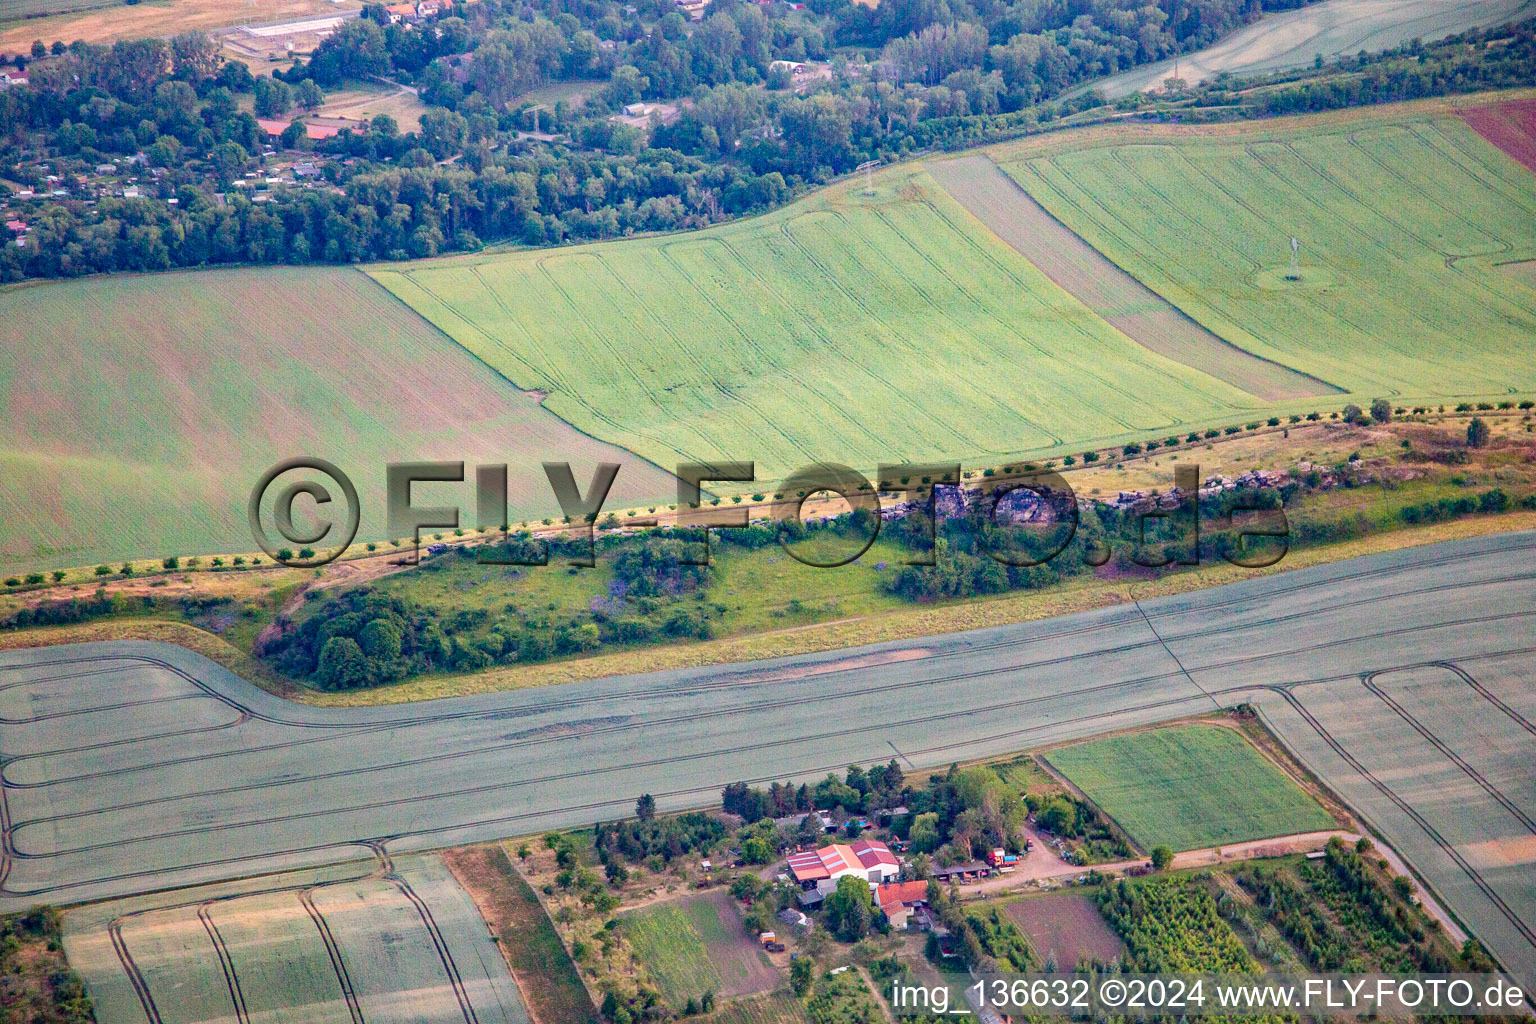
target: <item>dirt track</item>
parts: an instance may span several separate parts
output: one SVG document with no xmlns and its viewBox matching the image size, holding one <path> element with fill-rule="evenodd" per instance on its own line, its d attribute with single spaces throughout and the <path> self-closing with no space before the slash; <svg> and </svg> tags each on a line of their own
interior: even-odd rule
<svg viewBox="0 0 1536 1024">
<path fill-rule="evenodd" d="M 1320 54 L 1326 59 L 1367 50 L 1376 52 L 1418 38 L 1428 42 L 1459 32 L 1521 20 L 1536 10 L 1536 0 L 1329 0 L 1266 17 L 1201 51 L 1117 74 L 1072 91 L 1101 90 L 1110 100 L 1155 88 L 1175 74 L 1191 85 L 1226 71 L 1236 75 L 1258 74 L 1306 66 Z"/>
</svg>

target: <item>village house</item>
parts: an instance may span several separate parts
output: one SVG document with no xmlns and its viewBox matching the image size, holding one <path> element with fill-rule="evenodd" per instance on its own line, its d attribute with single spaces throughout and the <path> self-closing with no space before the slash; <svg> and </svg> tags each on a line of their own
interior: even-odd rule
<svg viewBox="0 0 1536 1024">
<path fill-rule="evenodd" d="M 925 927 L 926 914 L 918 913 L 927 907 L 927 882 L 919 880 L 893 884 L 883 884 L 877 887 L 875 895 L 876 904 L 895 930 Z"/>
</svg>

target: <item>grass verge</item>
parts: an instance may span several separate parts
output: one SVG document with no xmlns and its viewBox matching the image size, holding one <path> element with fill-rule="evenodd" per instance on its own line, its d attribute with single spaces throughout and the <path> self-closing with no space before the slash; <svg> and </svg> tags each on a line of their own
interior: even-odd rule
<svg viewBox="0 0 1536 1024">
<path fill-rule="evenodd" d="M 600 1024 L 597 1012 L 561 940 L 534 891 L 512 865 L 504 850 L 496 844 L 444 851 L 441 859 L 471 896 L 496 938 L 526 1005 L 537 1024 Z"/>
</svg>

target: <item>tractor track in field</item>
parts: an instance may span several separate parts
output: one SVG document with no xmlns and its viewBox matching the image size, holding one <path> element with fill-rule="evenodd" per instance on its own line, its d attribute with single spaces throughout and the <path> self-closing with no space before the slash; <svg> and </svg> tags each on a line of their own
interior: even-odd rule
<svg viewBox="0 0 1536 1024">
<path fill-rule="evenodd" d="M 192 798 L 232 795 L 298 784 L 327 781 L 484 755 L 490 752 L 561 742 L 561 737 L 540 736 L 476 746 L 380 764 L 150 798 L 10 823 L 7 840 L 11 855 L 20 859 L 88 852 L 176 836 L 267 824 L 333 813 L 411 803 L 423 797 L 401 797 L 355 807 L 310 810 L 279 817 L 225 823 L 53 851 L 43 856 L 24 853 L 15 848 L 15 836 L 20 830 L 124 810 L 138 810 Z M 1094 657 L 1110 656 L 1144 648 L 1169 648 L 1167 644 L 1221 635 L 1223 627 L 1161 637 L 1146 619 L 1154 638 L 1006 666 L 947 674 L 941 680 L 927 679 L 888 683 L 863 689 L 865 693 L 898 692 L 942 681 L 987 678 Z M 588 735 L 608 735 L 668 724 L 734 716 L 746 712 L 798 708 L 839 699 L 841 694 L 825 693 L 719 707 L 708 711 L 690 710 L 669 717 L 610 725 L 590 730 Z M 594 773 L 624 772 L 683 760 L 675 757 L 486 784 L 434 796 L 467 795 L 546 784 Z M 1267 660 L 1283 659 L 1332 646 L 1402 633 L 1395 628 L 1371 637 L 1353 637 L 1193 667 L 1198 672 L 1233 670 Z M 977 708 L 965 708 L 942 715 L 890 722 L 896 726 L 982 713 L 1011 711 L 1060 699 L 1060 694 L 1043 694 Z M 1116 691 L 1179 678 L 1193 681 L 1181 665 L 1179 670 L 1079 688 L 1072 695 Z M 1459 622 L 1449 621 L 1410 629 L 1418 631 L 1535 615 L 1534 611 L 1506 613 Z M 1455 587 L 1488 585 L 1536 578 L 1536 573 L 1524 573 Z M 832 740 L 867 728 L 818 733 L 809 739 Z M 93 781 L 142 770 L 133 766 L 95 774 Z M 779 744 L 775 741 L 748 745 L 741 749 L 765 749 Z M 1274 618 L 1254 625 L 1279 624 Z M 1329 614 L 1329 609 L 1319 609 L 1312 614 Z M 1302 616 L 1285 616 L 1287 622 Z"/>
<path fill-rule="evenodd" d="M 127 663 L 147 664 L 177 676 L 239 714 L 233 721 L 196 729 L 176 730 L 85 746 L 73 746 L 0 757 L 0 781 L 17 790 L 99 778 L 225 756 L 223 752 L 175 758 L 100 772 L 56 778 L 40 783 L 19 783 L 6 777 L 5 769 L 26 760 L 222 730 L 252 720 L 300 728 L 347 731 L 356 734 L 424 725 L 443 721 L 507 716 L 577 708 L 609 700 L 603 695 L 543 702 L 524 710 L 477 710 L 413 716 L 406 720 L 371 723 L 307 721 L 259 713 L 160 658 L 137 655 L 78 656 L 35 662 L 33 666 Z M 1026 647 L 1117 628 L 1123 623 L 1113 619 L 1091 625 L 1047 630 L 1034 636 L 985 642 L 954 650 L 926 653 L 914 661 L 940 661 L 994 651 Z M 1269 596 L 1291 595 L 1339 583 L 1388 578 L 1405 572 L 1455 562 L 1455 557 L 1423 558 L 1407 565 L 1341 573 L 1316 581 L 1302 581 L 1274 588 Z M 636 699 L 665 699 L 681 692 L 696 693 L 737 689 L 755 682 L 781 682 L 773 672 L 724 670 L 712 681 L 638 692 Z M 1533 573 L 1517 572 L 1463 584 L 1441 584 L 1403 590 L 1404 595 L 1429 594 L 1473 586 L 1515 582 L 1533 577 Z M 247 748 L 258 752 L 324 742 L 326 737 L 311 737 Z M 1222 627 L 1168 635 L 1170 641 L 1198 639 L 1220 632 Z M 26 679 L 10 685 L 26 685 L 81 677 L 80 672 Z M 1145 645 L 1132 643 L 1105 648 L 1090 653 L 1119 653 Z M 1247 602 L 1243 597 L 1204 606 L 1212 611 Z M 1180 610 L 1152 611 L 1152 619 L 1163 619 L 1185 614 Z M 855 667 L 815 675 L 821 680 L 859 670 Z M 1260 620 L 1259 625 L 1294 620 L 1295 614 Z M 1022 666 L 1059 663 L 1060 657 Z M 1520 550 L 1536 550 L 1536 544 L 1521 544 Z M 113 707 L 134 707 L 139 702 L 123 702 Z"/>
<path fill-rule="evenodd" d="M 102 843 L 61 852 L 87 852 L 178 835 L 205 835 L 236 827 L 270 824 L 285 820 L 410 803 L 452 795 L 478 794 L 517 786 L 543 783 L 591 774 L 590 770 L 572 772 L 562 775 L 473 787 L 451 793 L 440 793 L 375 802 L 359 806 L 223 824 L 135 838 L 118 843 Z M 1257 687 L 1246 685 L 1203 693 L 1197 692 L 1131 706 L 1055 720 L 1052 724 L 1084 724 L 1122 717 L 1128 714 L 1188 704 L 1202 704 L 1208 696 L 1237 694 Z M 1121 688 L 1124 684 L 1107 684 L 1070 693 L 1045 695 L 937 716 L 927 716 L 904 723 L 883 723 L 880 727 L 917 723 L 927 724 L 950 717 L 1015 710 L 1020 707 L 1097 691 Z M 420 836 L 456 831 L 473 826 L 511 823 L 550 812 L 541 811 L 506 815 L 434 828 L 401 832 L 375 840 L 364 841 L 366 845 L 382 847 L 383 843 L 408 836 Z M 981 743 L 1005 739 L 1019 739 L 1048 726 L 1036 725 L 1013 729 L 958 743 L 948 743 L 908 750 L 905 754 L 924 756 L 960 750 Z M 707 755 L 689 754 L 605 768 L 604 772 L 627 771 L 638 767 L 676 764 Z M 305 853 L 342 847 L 360 842 L 355 840 L 263 853 L 263 857 Z M 826 732 L 804 738 L 814 741 L 830 741 L 868 731 L 872 726 L 861 725 L 851 728 Z M 612 808 L 624 804 L 625 800 L 609 800 L 556 808 L 560 811 L 581 812 Z M 659 792 L 658 797 L 694 796 L 715 791 L 714 785 Z M 1493 658 L 1536 653 L 1536 646 L 1488 652 L 1480 657 Z M 1298 681 L 1290 685 L 1303 686 L 1354 678 L 1352 673 Z M 184 868 L 235 863 L 247 858 L 239 857 L 178 866 Z M 1222 666 L 1196 666 L 1196 672 L 1218 667 L 1236 667 L 1250 660 L 1237 659 Z M 839 764 L 830 763 L 806 769 L 809 774 L 834 770 Z M 1428 662 L 1414 662 L 1382 671 L 1392 671 L 1420 667 Z M 1358 641 L 1361 637 L 1316 645 L 1313 649 Z M 40 896 L 50 889 L 19 893 L 6 889 L 11 895 Z M 160 872 L 144 872 L 93 881 L 110 881 Z M 743 748 L 749 750 L 780 745 L 775 740 Z M 1454 622 L 1399 631 L 1406 632 L 1441 628 Z M 770 781 L 771 776 L 742 780 L 754 783 Z M 1492 616 L 1475 621 L 1486 622 L 1513 616 Z M 1164 678 L 1180 677 L 1182 672 L 1165 673 Z M 1534 611 L 1512 614 L 1518 616 L 1536 615 Z M 1292 652 L 1266 657 L 1289 657 Z M 17 855 L 13 849 L 12 854 L 28 860 L 30 855 Z"/>
<path fill-rule="evenodd" d="M 1065 365 L 1067 361 L 1057 354 L 1041 349 L 995 312 L 988 310 L 984 301 L 972 291 L 962 279 L 955 279 L 954 286 L 973 306 L 977 315 L 989 319 L 1001 329 L 1040 351 L 1042 356 L 1063 365 L 1068 379 L 1075 375 L 1073 371 L 1096 381 L 1108 390 L 1126 400 L 1132 409 L 1144 399 L 1122 388 L 1109 377 L 1085 368 Z M 931 255 L 925 252 L 903 233 L 882 211 L 876 210 L 876 216 L 942 278 L 944 272 Z M 1166 423 L 1150 427 L 1137 426 L 1107 412 L 1100 413 L 1132 434 L 1155 429 L 1162 430 L 1183 426 L 1184 420 L 1176 415 L 1171 415 Z M 980 258 L 986 259 L 1000 272 L 1009 277 L 1013 276 L 978 245 L 962 233 L 961 237 Z M 1069 318 L 1068 323 L 1076 334 L 1085 339 L 1091 339 L 1090 335 L 1078 321 Z M 945 220 L 931 203 L 925 202 L 925 206 L 940 220 Z M 1169 415 L 1160 411 L 1157 415 Z"/>
<path fill-rule="evenodd" d="M 1536 822 L 1483 774 L 1429 729 L 1376 682 L 1376 678 L 1398 670 L 1383 670 L 1360 676 L 1362 684 L 1385 704 L 1403 721 L 1428 742 L 1445 758 L 1451 762 L 1531 833 L 1536 836 Z"/>
<path fill-rule="evenodd" d="M 250 1024 L 250 1019 L 239 980 L 236 974 L 231 956 L 221 935 L 208 910 L 208 903 L 198 905 L 197 915 L 212 945 L 232 1003 L 238 1024 Z"/>
<path fill-rule="evenodd" d="M 1520 744 L 1463 755 L 1468 739 L 1424 709 L 1455 708 L 1461 690 L 1533 738 L 1532 716 L 1502 700 L 1536 650 L 1534 536 L 1512 535 L 1259 583 L 1212 594 L 1169 598 L 1145 607 L 1145 621 L 1123 608 L 1013 631 L 930 639 L 892 675 L 866 660 L 831 657 L 634 680 L 634 689 L 585 687 L 548 702 L 529 692 L 456 704 L 364 712 L 287 708 L 265 694 L 246 697 L 230 678 L 151 648 L 45 652 L 3 677 L 9 718 L 95 700 L 114 708 L 135 692 L 111 675 L 133 665 L 161 666 L 166 675 L 144 675 L 143 684 L 159 698 L 176 676 L 253 723 L 244 738 L 267 750 L 307 750 L 345 736 L 391 736 L 386 742 L 364 739 L 322 759 L 258 756 L 224 770 L 229 751 L 173 740 L 173 756 L 114 745 L 110 768 L 92 772 L 92 758 L 69 758 L 74 789 L 17 803 L 19 793 L 63 784 L 28 752 L 0 766 L 4 901 L 90 890 L 108 895 L 174 886 L 184 877 L 225 878 L 344 861 L 365 844 L 372 864 L 386 865 L 389 853 L 536 830 L 553 820 L 606 820 L 628 806 L 606 778 L 645 778 L 657 798 L 677 807 L 701 805 L 719 789 L 718 773 L 759 785 L 789 773 L 813 777 L 847 764 L 848 752 L 893 739 L 913 764 L 934 764 L 1201 713 L 1253 699 L 1274 727 L 1280 693 L 1300 718 L 1282 714 L 1287 742 L 1301 740 L 1323 779 L 1346 784 L 1362 816 L 1381 815 L 1425 862 L 1430 882 L 1458 895 L 1457 912 L 1486 929 L 1499 957 L 1523 969 L 1536 961 L 1529 900 L 1470 851 L 1439 857 L 1455 807 L 1418 792 L 1411 803 L 1389 783 L 1390 745 L 1359 756 L 1350 747 L 1399 719 L 1425 740 L 1414 756 L 1436 771 L 1470 779 L 1463 802 L 1495 832 L 1508 814 L 1536 835 L 1536 816 L 1505 792 Z M 11 750 L 59 746 L 72 718 L 45 725 L 5 727 Z M 604 700 L 638 716 L 628 721 L 594 708 L 582 728 L 549 728 Z M 851 706 L 896 707 L 896 714 L 847 716 L 822 711 L 841 695 Z M 158 785 L 192 791 L 163 797 L 144 773 L 173 763 L 186 767 Z M 1437 670 L 1403 694 L 1387 674 L 1428 667 Z M 1333 723 L 1350 692 L 1372 696 L 1362 709 L 1343 726 Z M 331 807 L 252 793 L 287 784 Z M 450 950 L 428 907 L 422 924 L 439 955 Z M 444 742 L 407 735 L 430 720 L 447 723 Z M 664 737 L 702 736 L 702 742 L 651 742 L 634 732 L 649 723 Z M 458 964 L 444 962 L 445 975 L 473 1014 Z M 167 716 L 163 701 L 145 714 L 122 728 L 149 727 Z M 502 737 L 497 719 L 542 715 Z M 127 954 L 136 934 L 118 922 L 114 947 Z M 486 772 L 456 761 L 439 770 L 418 770 L 452 758 L 478 757 Z M 230 924 L 217 907 L 203 907 L 205 927 Z M 240 949 L 222 955 L 234 990 Z M 210 735 L 228 735 L 221 716 L 210 716 Z M 287 735 L 254 725 L 257 720 L 293 728 Z M 744 700 L 730 692 L 772 687 Z M 116 809 L 123 818 L 81 822 Z M 27 847 L 46 830 L 51 846 Z"/>
<path fill-rule="evenodd" d="M 1255 364 L 1266 374 L 1278 371 L 1307 385 L 1304 396 L 1338 393 L 1342 390 L 1319 378 L 1251 352 L 1217 335 L 1104 255 L 1043 206 L 1016 181 L 986 156 L 926 164 L 929 174 L 963 208 L 1054 283 L 1138 345 L 1166 359 L 1214 376 L 1231 387 L 1261 399 L 1298 396 L 1274 391 L 1242 373 L 1212 374 L 1212 368 L 1193 359 L 1158 340 L 1156 328 L 1158 324 L 1183 333 L 1185 343 Z M 991 224 L 972 183 L 964 181 L 965 170 L 979 167 L 985 168 L 989 191 L 1008 194 L 1020 213 L 1034 221 L 1026 232 Z M 1118 292 L 1118 301 L 1152 306 L 1157 323 L 1143 313 L 1117 314 L 1105 307 Z M 1085 282 L 1076 271 L 1086 263 L 1092 263 L 1095 279 Z M 1184 422 L 1174 416 L 1174 425 Z"/>
<path fill-rule="evenodd" d="M 1325 743 L 1359 775 L 1413 821 L 1434 844 L 1442 850 L 1521 935 L 1532 948 L 1536 950 L 1536 932 L 1505 901 L 1474 866 L 1415 808 L 1356 758 L 1311 712 L 1292 691 L 1296 684 L 1284 686 L 1264 686 L 1258 687 L 1281 695 Z M 1388 671 L 1421 666 L 1400 666 Z M 1424 664 L 1442 664 L 1437 661 Z"/>
<path fill-rule="evenodd" d="M 314 722 L 256 712 L 168 662 L 150 656 L 119 654 L 69 657 L 33 662 L 31 667 L 128 662 L 147 664 L 174 674 L 240 714 L 236 721 L 194 730 L 178 730 L 84 746 L 72 746 L 0 758 L 0 780 L 13 790 L 103 777 L 103 773 L 88 773 L 31 785 L 6 779 L 3 769 L 25 760 L 183 736 L 222 729 L 250 720 L 303 728 L 352 730 L 356 734 L 449 721 L 571 709 L 608 701 L 607 695 L 545 701 L 525 709 L 492 709 L 417 715 L 379 723 Z M 1290 596 L 1339 584 L 1383 579 L 1460 561 L 1459 556 L 1430 556 L 1402 564 L 1377 568 L 1337 572 L 1317 580 L 1289 580 L 1269 590 L 1268 597 Z M 1022 648 L 1114 629 L 1123 623 L 1110 619 L 1100 623 L 1044 630 L 1033 636 L 982 642 L 956 650 L 927 652 L 913 661 L 940 661 L 994 651 Z M 701 682 L 637 692 L 632 696 L 641 700 L 741 688 L 752 683 L 776 683 L 784 680 L 772 670 L 736 669 L 724 665 L 713 672 L 713 682 Z M 148 763 L 104 774 L 149 769 L 228 755 L 210 754 Z M 306 738 L 248 748 L 256 752 L 324 742 L 324 738 Z M 1465 584 L 1442 584 L 1401 590 L 1400 594 L 1430 594 L 1458 588 Z M 1217 611 L 1250 602 L 1247 597 L 1207 602 L 1201 610 Z M 1517 540 L 1508 553 L 1536 553 L 1536 540 Z M 1480 581 L 1492 584 L 1529 579 L 1530 573 L 1512 573 Z M 1168 635 L 1169 641 L 1193 640 L 1210 634 L 1209 630 Z M 1153 610 L 1147 613 L 1154 621 L 1186 614 L 1181 610 Z M 818 680 L 860 670 L 856 667 L 817 674 Z M 1121 645 L 1103 650 L 1114 654 L 1141 645 Z M 1286 621 L 1294 615 L 1263 620 L 1260 624 Z M 46 676 L 29 682 L 53 682 L 62 676 Z"/>
</svg>

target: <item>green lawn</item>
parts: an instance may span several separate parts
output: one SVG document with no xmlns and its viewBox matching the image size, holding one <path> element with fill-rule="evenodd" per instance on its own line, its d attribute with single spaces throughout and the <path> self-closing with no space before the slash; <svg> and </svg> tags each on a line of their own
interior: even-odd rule
<svg viewBox="0 0 1536 1024">
<path fill-rule="evenodd" d="M 1536 389 L 1536 291 L 1517 283 L 1495 265 L 1536 257 L 1536 177 L 1449 115 L 1400 115 L 1278 130 L 1269 127 L 1234 135 L 1114 139 L 1033 158 L 998 158 L 1015 181 L 1094 247 L 1217 334 L 1248 350 L 1333 383 L 1358 396 L 1431 396 L 1484 395 Z M 1288 282 L 1291 237 L 1299 239 L 1300 282 Z"/>
<path fill-rule="evenodd" d="M 1233 729 L 1205 725 L 1182 725 L 1089 741 L 1052 751 L 1046 759 L 1116 822 L 1145 850 L 1164 845 L 1176 851 L 1331 828 L 1336 824 L 1324 808 Z"/>
<path fill-rule="evenodd" d="M 1142 349 L 1073 299 L 968 214 L 921 170 L 908 166 L 879 176 L 873 198 L 854 186 L 839 186 L 773 214 L 692 234 L 371 268 L 373 277 L 520 386 L 549 393 L 546 406 L 580 428 L 662 463 L 727 458 L 756 460 L 759 480 L 774 480 L 812 461 L 838 461 L 871 471 L 877 462 L 946 457 L 995 462 L 1020 452 L 1166 430 L 1199 417 L 1238 417 L 1264 403 L 1220 381 Z"/>
</svg>

